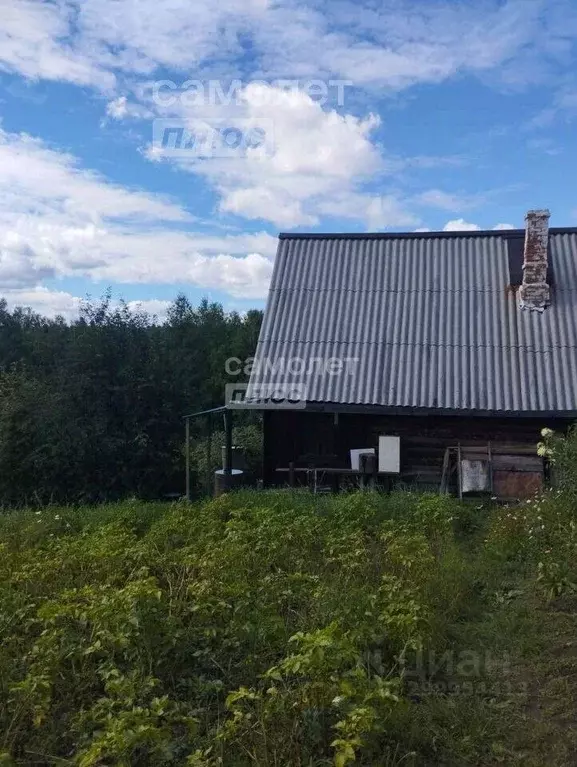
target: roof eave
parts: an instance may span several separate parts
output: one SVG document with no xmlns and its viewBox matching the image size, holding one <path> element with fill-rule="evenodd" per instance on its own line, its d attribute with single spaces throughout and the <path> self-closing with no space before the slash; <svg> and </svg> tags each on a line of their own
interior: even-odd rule
<svg viewBox="0 0 577 767">
<path fill-rule="evenodd" d="M 460 409 L 444 408 L 434 408 L 399 406 L 385 406 L 374 404 L 321 402 L 307 402 L 304 406 L 263 408 L 267 410 L 288 410 L 292 412 L 314 412 L 362 414 L 402 416 L 436 416 L 459 417 L 482 417 L 546 419 L 577 420 L 577 410 L 536 410 L 532 411 L 520 410 Z"/>
</svg>

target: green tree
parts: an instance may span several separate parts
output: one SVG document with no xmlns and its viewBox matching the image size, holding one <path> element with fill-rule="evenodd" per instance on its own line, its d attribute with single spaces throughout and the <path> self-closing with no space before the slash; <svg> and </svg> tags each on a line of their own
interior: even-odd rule
<svg viewBox="0 0 577 767">
<path fill-rule="evenodd" d="M 221 305 L 204 301 L 195 309 L 184 295 L 178 295 L 164 323 L 122 302 L 116 306 L 108 293 L 99 302 L 83 302 L 78 320 L 68 324 L 61 318 L 50 320 L 24 309 L 8 310 L 4 300 L 0 304 L 0 504 L 58 501 L 96 501 L 126 497 L 157 498 L 183 490 L 183 414 L 223 404 L 226 379 L 225 362 L 228 357 L 246 358 L 254 354 L 262 313 L 254 311 L 244 316 L 225 312 Z"/>
</svg>

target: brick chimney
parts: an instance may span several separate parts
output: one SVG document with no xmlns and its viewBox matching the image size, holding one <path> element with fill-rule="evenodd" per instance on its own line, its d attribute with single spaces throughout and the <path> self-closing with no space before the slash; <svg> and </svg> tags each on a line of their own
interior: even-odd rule
<svg viewBox="0 0 577 767">
<path fill-rule="evenodd" d="M 547 282 L 548 256 L 549 224 L 550 212 L 546 210 L 534 210 L 528 212 L 526 216 L 526 230 L 524 250 L 523 275 L 523 281 L 519 291 L 521 308 L 542 312 L 550 302 L 550 288 Z"/>
</svg>

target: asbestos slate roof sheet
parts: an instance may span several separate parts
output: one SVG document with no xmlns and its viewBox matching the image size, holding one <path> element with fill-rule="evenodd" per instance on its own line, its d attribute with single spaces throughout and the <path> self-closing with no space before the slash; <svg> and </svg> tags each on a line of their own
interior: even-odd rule
<svg viewBox="0 0 577 767">
<path fill-rule="evenodd" d="M 577 230 L 550 230 L 550 265 L 553 276 L 552 303 L 543 313 L 520 310 L 517 293 L 511 286 L 508 242 L 524 232 L 507 232 L 394 235 L 281 235 L 269 295 L 248 394 L 259 391 L 257 384 L 296 382 L 304 386 L 307 402 L 458 411 L 564 412 L 577 411 Z M 333 359 L 348 360 L 340 372 L 328 369 Z"/>
</svg>

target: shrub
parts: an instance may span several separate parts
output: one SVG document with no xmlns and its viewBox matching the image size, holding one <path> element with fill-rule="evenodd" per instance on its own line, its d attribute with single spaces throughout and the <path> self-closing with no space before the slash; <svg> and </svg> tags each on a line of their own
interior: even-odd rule
<svg viewBox="0 0 577 767">
<path fill-rule="evenodd" d="M 541 589 L 549 599 L 577 589 L 576 557 L 577 553 L 577 431 L 573 427 L 565 437 L 547 429 L 542 430 L 543 440 L 539 447 L 540 454 L 547 457 L 554 469 L 555 487 L 516 506 L 506 506 L 494 514 L 486 542 L 488 550 L 495 556 L 505 560 L 524 564 L 529 574 L 536 579 Z"/>
</svg>

